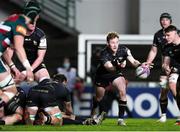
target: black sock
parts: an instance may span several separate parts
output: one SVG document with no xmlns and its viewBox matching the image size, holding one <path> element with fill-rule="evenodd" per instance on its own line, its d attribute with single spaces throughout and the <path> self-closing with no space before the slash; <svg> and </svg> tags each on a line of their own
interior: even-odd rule
<svg viewBox="0 0 180 132">
<path fill-rule="evenodd" d="M 87 119 L 86 118 L 79 116 L 75 116 L 75 120 L 83 121 Z"/>
<path fill-rule="evenodd" d="M 94 96 L 92 102 L 93 100 L 92 105 L 91 115 L 93 115 L 95 110 L 99 105 L 99 100 L 98 102 Z"/>
<path fill-rule="evenodd" d="M 168 100 L 167 99 L 161 100 L 160 98 L 160 104 L 162 115 L 164 112 L 165 114 L 167 110 Z"/>
<path fill-rule="evenodd" d="M 77 124 L 82 124 L 82 121 L 78 120 L 74 120 L 66 118 L 63 118 L 63 125 L 69 125 L 74 124 L 79 125 Z"/>
<path fill-rule="evenodd" d="M 179 109 L 180 111 L 180 93 L 178 92 L 177 91 L 176 102 Z"/>
<path fill-rule="evenodd" d="M 0 120 L 0 125 L 5 125 L 5 121 L 1 119 Z"/>
<path fill-rule="evenodd" d="M 127 106 L 127 101 L 125 101 L 119 100 L 119 118 L 123 119 L 124 117 L 125 110 Z"/>
</svg>

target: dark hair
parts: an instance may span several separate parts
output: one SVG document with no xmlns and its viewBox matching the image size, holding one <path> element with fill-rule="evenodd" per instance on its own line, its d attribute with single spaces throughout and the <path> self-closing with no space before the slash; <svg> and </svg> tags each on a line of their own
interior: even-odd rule
<svg viewBox="0 0 180 132">
<path fill-rule="evenodd" d="M 30 18 L 33 23 L 35 18 L 41 11 L 39 4 L 36 0 L 32 0 L 30 1 L 29 2 L 25 4 L 23 11 L 23 14 Z"/>
<path fill-rule="evenodd" d="M 162 13 L 160 16 L 160 22 L 162 18 L 167 18 L 171 21 L 169 22 L 172 22 L 172 18 L 170 14 L 168 13 Z"/>
<path fill-rule="evenodd" d="M 165 33 L 173 31 L 177 31 L 177 28 L 173 25 L 171 25 L 167 27 L 164 31 Z"/>
<path fill-rule="evenodd" d="M 53 75 L 52 79 L 55 81 L 62 83 L 65 81 L 66 83 L 67 81 L 67 79 L 65 75 L 63 74 L 56 74 L 54 75 Z"/>
<path fill-rule="evenodd" d="M 118 38 L 119 38 L 119 36 L 117 32 L 109 32 L 107 35 L 106 40 L 108 43 L 111 39 Z"/>
</svg>

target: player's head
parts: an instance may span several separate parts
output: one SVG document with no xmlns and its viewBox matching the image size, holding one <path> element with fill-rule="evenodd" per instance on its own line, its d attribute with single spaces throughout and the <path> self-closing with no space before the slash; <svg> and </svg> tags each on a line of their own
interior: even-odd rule
<svg viewBox="0 0 180 132">
<path fill-rule="evenodd" d="M 168 26 L 165 30 L 164 29 L 166 39 L 168 43 L 174 43 L 179 36 L 178 37 L 177 28 L 173 25 Z"/>
<path fill-rule="evenodd" d="M 54 75 L 53 75 L 52 79 L 57 82 L 65 84 L 67 84 L 67 79 L 65 75 L 63 74 L 56 74 Z"/>
<path fill-rule="evenodd" d="M 33 24 L 37 19 L 38 16 L 39 18 L 39 14 L 41 11 L 40 7 L 38 2 L 34 0 L 30 0 L 32 1 L 27 2 L 24 7 L 23 12 L 24 15 L 31 19 L 31 23 Z"/>
<path fill-rule="evenodd" d="M 115 52 L 113 53 L 117 52 L 118 47 L 119 43 L 119 37 L 118 33 L 114 32 L 109 32 L 107 35 L 106 39 L 107 43 L 107 46 L 113 51 L 111 52 Z"/>
<path fill-rule="evenodd" d="M 172 18 L 170 14 L 168 13 L 162 13 L 160 16 L 160 24 L 162 28 L 167 28 L 172 22 Z"/>
</svg>

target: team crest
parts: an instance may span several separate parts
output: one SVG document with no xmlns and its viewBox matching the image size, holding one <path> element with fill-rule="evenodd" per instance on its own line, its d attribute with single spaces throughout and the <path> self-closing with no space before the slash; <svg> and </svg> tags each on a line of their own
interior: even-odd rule
<svg viewBox="0 0 180 132">
<path fill-rule="evenodd" d="M 16 32 L 18 32 L 24 35 L 26 35 L 26 28 L 22 27 L 24 26 L 18 25 L 16 28 Z"/>
</svg>

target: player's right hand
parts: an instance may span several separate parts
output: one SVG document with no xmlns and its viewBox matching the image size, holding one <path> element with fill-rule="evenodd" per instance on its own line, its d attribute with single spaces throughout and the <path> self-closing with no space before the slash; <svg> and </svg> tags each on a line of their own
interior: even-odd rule
<svg viewBox="0 0 180 132">
<path fill-rule="evenodd" d="M 34 75 L 31 69 L 29 68 L 27 69 L 26 70 L 26 75 L 27 79 L 26 77 L 27 81 L 31 82 L 34 81 Z"/>
<path fill-rule="evenodd" d="M 150 69 L 152 69 L 154 65 L 154 63 L 143 62 L 141 65 L 149 68 Z"/>
</svg>

